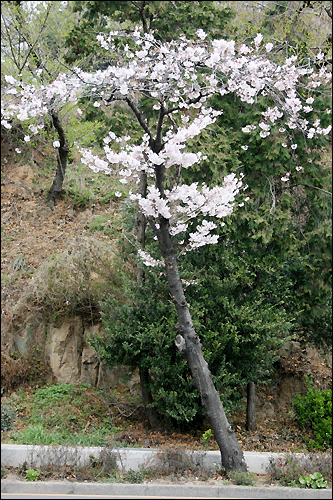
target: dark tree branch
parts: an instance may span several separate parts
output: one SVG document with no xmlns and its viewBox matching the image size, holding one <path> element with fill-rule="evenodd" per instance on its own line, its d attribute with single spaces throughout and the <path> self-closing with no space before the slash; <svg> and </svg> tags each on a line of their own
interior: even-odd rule
<svg viewBox="0 0 333 500">
<path fill-rule="evenodd" d="M 151 133 L 147 125 L 144 120 L 142 115 L 138 109 L 132 101 L 127 97 L 123 100 L 125 100 L 132 110 L 136 117 L 139 123 L 144 130 L 149 136 L 151 140 L 152 136 Z"/>
<path fill-rule="evenodd" d="M 56 201 L 62 190 L 66 169 L 69 150 L 68 142 L 62 124 L 56 111 L 51 108 L 50 115 L 52 124 L 56 130 L 59 138 L 60 146 L 57 151 L 57 169 L 55 177 L 52 185 L 49 191 L 48 196 L 50 202 L 51 208 L 54 208 Z"/>
<path fill-rule="evenodd" d="M 157 126 L 155 142 L 154 147 L 156 153 L 159 153 L 162 148 L 162 130 L 163 120 L 166 113 L 163 104 L 162 104 L 160 109 L 158 121 Z"/>
</svg>

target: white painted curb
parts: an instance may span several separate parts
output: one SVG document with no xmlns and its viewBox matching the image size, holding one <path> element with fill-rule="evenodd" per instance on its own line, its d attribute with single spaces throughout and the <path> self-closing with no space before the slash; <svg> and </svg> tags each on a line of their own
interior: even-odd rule
<svg viewBox="0 0 333 500">
<path fill-rule="evenodd" d="M 82 465 L 89 464 L 91 455 L 97 460 L 103 447 L 76 447 L 54 446 L 21 445 L 7 444 L 1 444 L 1 465 L 5 466 L 20 467 L 25 461 L 30 466 L 38 467 L 56 461 L 60 465 L 76 463 L 78 465 Z M 138 470 L 140 465 L 149 465 L 160 451 L 160 449 L 116 448 L 112 450 L 116 454 L 118 466 L 126 472 L 130 469 L 134 470 Z M 248 471 L 258 473 L 264 474 L 269 463 L 269 457 L 283 457 L 284 454 L 260 452 L 244 452 L 245 460 L 248 466 Z M 203 467 L 209 470 L 219 468 L 221 463 L 221 456 L 219 451 L 209 451 L 205 452 L 198 452 L 198 458 L 202 457 Z"/>
</svg>

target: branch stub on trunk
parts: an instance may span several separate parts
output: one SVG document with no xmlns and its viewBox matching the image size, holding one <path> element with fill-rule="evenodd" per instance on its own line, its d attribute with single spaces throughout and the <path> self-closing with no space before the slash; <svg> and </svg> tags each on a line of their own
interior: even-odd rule
<svg viewBox="0 0 333 500">
<path fill-rule="evenodd" d="M 181 335 L 177 335 L 175 340 L 175 344 L 178 349 L 181 353 L 184 353 L 186 350 L 186 344 L 185 340 Z"/>
</svg>

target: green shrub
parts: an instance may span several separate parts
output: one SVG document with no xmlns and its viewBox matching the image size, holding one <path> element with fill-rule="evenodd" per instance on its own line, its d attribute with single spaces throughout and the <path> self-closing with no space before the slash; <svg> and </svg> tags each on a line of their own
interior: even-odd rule
<svg viewBox="0 0 333 500">
<path fill-rule="evenodd" d="M 249 472 L 235 471 L 228 474 L 228 475 L 233 482 L 237 485 L 252 486 L 254 485 L 254 474 Z"/>
<path fill-rule="evenodd" d="M 124 476 L 124 481 L 130 483 L 143 483 L 144 477 L 144 475 L 142 471 L 140 471 L 129 469 Z"/>
<path fill-rule="evenodd" d="M 65 400 L 71 396 L 75 389 L 73 385 L 64 383 L 55 384 L 47 387 L 39 388 L 35 391 L 34 399 L 35 403 L 44 405 L 49 406 L 53 405 L 57 402 Z"/>
<path fill-rule="evenodd" d="M 314 489 L 325 488 L 326 488 L 328 483 L 323 477 L 321 473 L 317 472 L 313 473 L 308 476 L 302 476 L 299 478 L 299 482 L 301 485 L 301 487 L 306 487 Z"/>
<path fill-rule="evenodd" d="M 298 420 L 300 424 L 306 427 L 312 428 L 314 432 L 315 441 L 310 443 L 311 447 L 321 450 L 333 447 L 332 446 L 332 393 L 331 389 L 320 391 L 311 386 L 311 379 L 307 377 L 306 381 L 308 392 L 303 396 L 298 394 L 294 397 L 293 402 Z"/>
<path fill-rule="evenodd" d="M 39 472 L 33 469 L 28 469 L 26 472 L 26 480 L 29 481 L 37 481 L 39 477 Z"/>
<path fill-rule="evenodd" d="M 16 411 L 9 406 L 8 403 L 5 402 L 1 404 L 1 431 L 4 432 L 10 430 L 14 428 L 14 422 L 16 418 Z"/>
<path fill-rule="evenodd" d="M 211 429 L 209 429 L 203 433 L 202 438 L 203 443 L 205 447 L 208 447 L 208 445 L 210 441 L 213 437 L 213 433 Z"/>
</svg>

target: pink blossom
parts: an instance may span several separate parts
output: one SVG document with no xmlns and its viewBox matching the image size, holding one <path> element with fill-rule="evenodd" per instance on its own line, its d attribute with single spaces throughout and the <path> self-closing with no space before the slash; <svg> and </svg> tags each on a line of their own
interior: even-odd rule
<svg viewBox="0 0 333 500">
<path fill-rule="evenodd" d="M 255 36 L 254 43 L 256 47 L 257 49 L 261 43 L 263 39 L 263 35 L 259 33 Z"/>
<path fill-rule="evenodd" d="M 205 32 L 201 29 L 198 29 L 196 33 L 196 34 L 198 37 L 199 38 L 202 40 L 204 40 L 207 36 Z"/>
<path fill-rule="evenodd" d="M 12 126 L 8 121 L 3 119 L 2 121 L 1 119 L 1 123 L 5 128 L 10 129 L 12 128 Z"/>
<path fill-rule="evenodd" d="M 12 85 L 16 85 L 18 83 L 16 79 L 11 75 L 5 75 L 4 77 L 7 83 L 11 84 Z"/>
<path fill-rule="evenodd" d="M 146 252 L 140 249 L 139 248 L 138 253 L 139 256 L 147 267 L 151 267 L 164 266 L 164 263 L 155 259 L 154 259 Z"/>
</svg>

